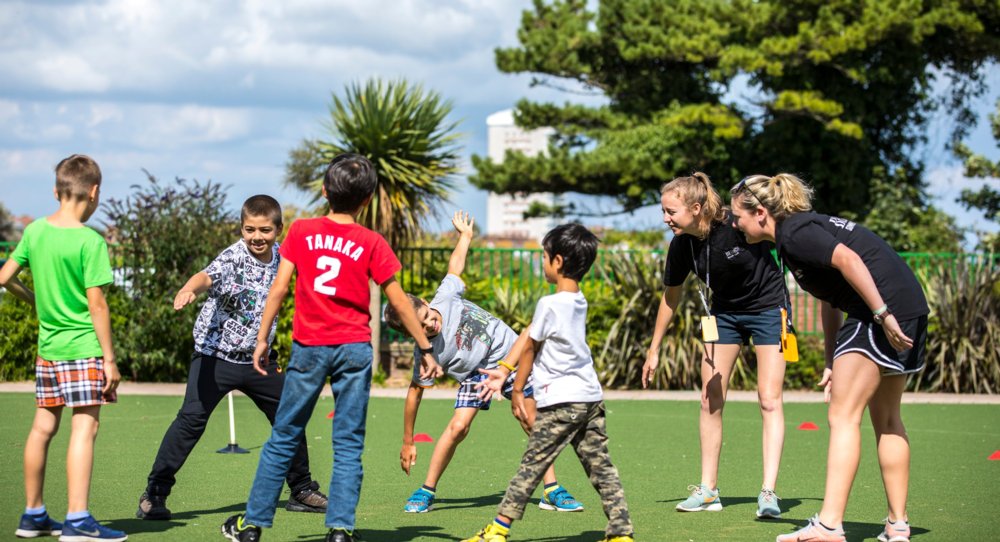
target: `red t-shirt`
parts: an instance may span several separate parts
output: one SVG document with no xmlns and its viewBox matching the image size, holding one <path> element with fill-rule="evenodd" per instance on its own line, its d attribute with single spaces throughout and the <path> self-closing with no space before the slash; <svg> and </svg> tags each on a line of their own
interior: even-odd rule
<svg viewBox="0 0 1000 542">
<path fill-rule="evenodd" d="M 295 265 L 297 274 L 295 293 L 295 310 L 293 320 L 293 339 L 303 344 L 313 346 L 335 345 L 370 341 L 371 337 L 369 306 L 370 302 L 369 277 L 380 285 L 401 269 L 401 264 L 384 238 L 371 230 L 356 224 L 339 224 L 325 217 L 297 220 L 291 225 L 287 237 L 280 247 L 280 255 Z"/>
</svg>

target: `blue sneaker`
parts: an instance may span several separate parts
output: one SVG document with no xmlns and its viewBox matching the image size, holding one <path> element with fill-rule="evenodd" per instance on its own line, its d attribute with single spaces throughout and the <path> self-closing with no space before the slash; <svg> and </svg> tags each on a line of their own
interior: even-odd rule
<svg viewBox="0 0 1000 542">
<path fill-rule="evenodd" d="M 404 512 L 409 513 L 423 513 L 427 512 L 431 509 L 434 498 L 434 494 L 421 487 L 414 492 L 408 500 L 404 508 Z"/>
<path fill-rule="evenodd" d="M 59 542 L 123 542 L 128 538 L 126 533 L 100 525 L 93 516 L 88 516 L 81 521 L 75 526 L 72 521 L 66 521 L 63 526 Z"/>
<path fill-rule="evenodd" d="M 549 491 L 545 491 L 539 502 L 539 508 L 543 510 L 566 512 L 578 512 L 583 511 L 584 506 L 571 495 L 564 487 L 560 485 Z"/>
<path fill-rule="evenodd" d="M 781 513 L 778 503 L 779 497 L 775 494 L 773 490 L 763 487 L 758 497 L 758 505 L 756 514 L 758 518 L 767 519 L 765 518 L 780 519 Z"/>
<path fill-rule="evenodd" d="M 50 518 L 46 512 L 40 517 L 27 514 L 22 514 L 18 528 L 15 532 L 16 536 L 22 538 L 33 538 L 41 536 L 59 536 L 62 531 L 62 524 L 55 521 Z"/>
<path fill-rule="evenodd" d="M 721 511 L 723 508 L 718 488 L 714 491 L 701 484 L 697 485 L 689 485 L 688 490 L 693 492 L 687 499 L 676 506 L 676 510 L 686 512 L 715 511 Z"/>
</svg>

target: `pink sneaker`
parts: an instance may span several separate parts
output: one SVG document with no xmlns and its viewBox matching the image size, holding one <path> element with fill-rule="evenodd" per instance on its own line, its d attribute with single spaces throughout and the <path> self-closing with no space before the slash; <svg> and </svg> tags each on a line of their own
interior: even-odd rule
<svg viewBox="0 0 1000 542">
<path fill-rule="evenodd" d="M 845 534 L 842 528 L 838 528 L 834 530 L 830 530 L 821 525 L 817 514 L 809 519 L 809 523 L 804 527 L 790 534 L 780 535 L 776 538 L 776 542 L 846 542 Z"/>
<path fill-rule="evenodd" d="M 910 542 L 910 528 L 908 522 L 904 520 L 897 520 L 895 523 L 891 522 L 886 517 L 886 525 L 882 533 L 877 537 L 880 542 Z"/>
</svg>

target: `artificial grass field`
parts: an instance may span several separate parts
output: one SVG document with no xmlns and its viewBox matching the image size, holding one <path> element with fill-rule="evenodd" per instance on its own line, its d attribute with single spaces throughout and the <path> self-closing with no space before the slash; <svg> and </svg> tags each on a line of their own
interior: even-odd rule
<svg viewBox="0 0 1000 542">
<path fill-rule="evenodd" d="M 819 509 L 823 493 L 827 439 L 824 404 L 785 404 L 786 438 L 778 489 L 784 519 L 761 521 L 754 519 L 761 474 L 761 423 L 756 403 L 730 403 L 726 408 L 720 480 L 724 512 L 676 513 L 673 506 L 687 495 L 686 485 L 699 482 L 698 405 L 693 402 L 616 400 L 607 402 L 611 457 L 620 471 L 638 541 L 768 541 L 801 525 Z M 182 397 L 126 396 L 103 410 L 89 509 L 105 524 L 127 532 L 131 541 L 222 541 L 218 526 L 230 515 L 242 511 L 269 425 L 248 399 L 236 397 L 238 444 L 252 451 L 248 456 L 215 454 L 229 440 L 225 401 L 216 411 L 205 434 L 180 473 L 168 504 L 175 518 L 165 522 L 136 520 L 133 515 L 160 440 L 180 405 Z M 366 474 L 357 517 L 358 531 L 366 542 L 438 541 L 465 538 L 490 521 L 525 448 L 526 437 L 510 415 L 509 402 L 494 403 L 491 411 L 481 413 L 439 484 L 435 509 L 425 514 L 403 514 L 405 499 L 422 483 L 433 444 L 418 444 L 418 462 L 409 478 L 399 469 L 403 400 L 375 398 L 371 401 L 364 463 Z M 1000 461 L 986 460 L 1000 445 L 1000 406 L 968 405 L 903 405 L 903 413 L 913 449 L 909 509 L 915 541 L 996 540 L 995 518 L 1000 479 Z M 544 512 L 531 503 L 523 521 L 514 523 L 511 541 L 578 542 L 601 540 L 605 523 L 599 500 L 569 447 L 556 464 L 559 481 L 587 506 L 583 513 Z M 31 394 L 0 394 L 0 484 L 0 540 L 11 539 L 23 507 L 22 449 L 35 410 Z M 864 421 L 862 462 L 851 496 L 845 526 L 849 540 L 876 540 L 887 512 L 868 420 Z M 325 492 L 331 468 L 329 411 L 333 410 L 333 399 L 322 398 L 307 429 L 312 470 Z M 279 508 L 273 529 L 264 529 L 264 541 L 321 541 L 326 533 L 321 514 L 290 513 Z M 65 515 L 65 454 L 71 421 L 66 416 L 50 451 L 46 498 L 51 515 L 59 520 Z M 437 438 L 452 413 L 452 400 L 424 400 L 416 429 Z M 796 430 L 803 421 L 816 421 L 820 431 Z"/>
</svg>

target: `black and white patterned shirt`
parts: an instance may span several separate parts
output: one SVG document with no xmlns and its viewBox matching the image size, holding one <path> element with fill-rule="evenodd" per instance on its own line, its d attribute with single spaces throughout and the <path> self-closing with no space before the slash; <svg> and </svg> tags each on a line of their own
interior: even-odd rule
<svg viewBox="0 0 1000 542">
<path fill-rule="evenodd" d="M 203 270 L 212 280 L 207 299 L 194 325 L 195 350 L 199 353 L 239 364 L 251 364 L 266 298 L 277 271 L 280 259 L 277 242 L 272 249 L 272 260 L 267 265 L 254 257 L 242 239 L 224 250 Z M 269 332 L 268 343 L 273 342 L 276 326 L 276 319 Z"/>
</svg>

